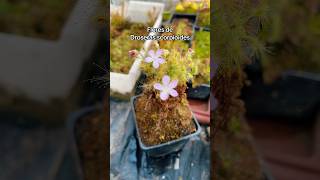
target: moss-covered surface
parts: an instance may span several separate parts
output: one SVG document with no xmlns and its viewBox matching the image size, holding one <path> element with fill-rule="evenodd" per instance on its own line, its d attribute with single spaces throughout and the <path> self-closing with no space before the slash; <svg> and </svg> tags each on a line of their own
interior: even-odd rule
<svg viewBox="0 0 320 180">
<path fill-rule="evenodd" d="M 221 128 L 226 129 L 230 121 L 235 118 L 243 116 L 245 111 L 244 102 L 240 98 L 242 88 L 245 84 L 246 76 L 242 70 L 235 70 L 231 71 L 226 71 L 225 74 L 219 73 L 212 79 L 211 84 L 212 90 L 214 95 L 218 102 L 218 105 L 215 113 L 216 117 L 214 120 L 214 133 Z M 218 70 L 219 71 L 222 69 Z"/>
<path fill-rule="evenodd" d="M 163 36 L 178 35 L 187 35 L 192 36 L 193 32 L 193 30 L 192 23 L 187 19 L 181 18 L 183 19 L 174 19 L 172 23 L 168 26 L 173 28 L 173 32 L 166 32 L 162 34 Z M 183 41 L 179 40 L 173 41 L 167 41 L 161 40 L 163 41 L 159 41 L 160 47 L 169 50 L 173 48 L 176 48 L 183 51 L 187 51 L 189 47 L 188 41 Z M 167 25 L 166 27 L 168 27 Z"/>
<path fill-rule="evenodd" d="M 197 13 L 197 12 L 199 8 L 199 4 L 195 2 L 181 1 L 183 2 L 180 2 L 176 5 L 175 10 L 176 12 L 180 13 L 189 14 L 193 14 Z"/>
<path fill-rule="evenodd" d="M 141 23 L 135 23 L 128 21 L 130 20 L 125 18 L 119 13 L 113 13 L 111 18 L 110 27 L 110 50 L 111 48 L 110 55 L 110 66 L 111 72 L 125 73 L 126 74 L 128 73 L 135 59 L 130 58 L 128 54 L 129 51 L 134 49 L 139 50 L 143 47 L 144 41 L 136 41 L 130 40 L 130 35 L 148 35 L 147 27 L 153 25 L 154 19 L 150 17 L 150 22 L 145 24 Z"/>
<path fill-rule="evenodd" d="M 195 125 L 192 119 L 192 115 L 186 100 L 185 87 L 179 86 L 177 90 L 179 94 L 179 97 L 173 98 L 163 101 L 156 97 L 157 93 L 150 91 L 146 91 L 136 100 L 135 109 L 136 116 L 138 125 L 138 129 L 143 143 L 148 146 L 159 144 L 174 140 L 179 138 L 190 134 L 196 131 Z"/>
<path fill-rule="evenodd" d="M 59 38 L 62 29 L 76 1 L 76 0 L 15 0 L 0 0 L 0 32 L 16 34 L 25 36 L 55 40 Z"/>
<path fill-rule="evenodd" d="M 143 41 L 130 41 L 130 34 L 139 35 L 146 35 L 147 33 L 146 29 L 147 25 L 142 24 L 138 23 L 132 23 L 127 19 L 123 17 L 120 13 L 113 13 L 111 18 L 110 31 L 110 49 L 113 51 L 110 51 L 110 66 L 111 72 L 128 73 L 134 60 L 129 57 L 128 53 L 130 50 L 137 49 L 139 50 L 143 45 Z"/>
<path fill-rule="evenodd" d="M 195 33 L 195 39 L 193 44 L 193 48 L 195 52 L 194 59 L 197 61 L 198 71 L 194 78 L 193 83 L 194 86 L 202 84 L 209 84 L 210 80 L 210 32 L 204 31 L 198 31 L 196 32 Z"/>
<path fill-rule="evenodd" d="M 192 114 L 189 108 L 186 93 L 187 81 L 193 78 L 195 71 L 193 70 L 195 66 L 193 59 L 193 52 L 189 50 L 185 52 L 177 48 L 161 49 L 161 46 L 156 42 L 151 49 L 153 50 L 162 52 L 161 58 L 165 61 L 158 66 L 160 67 L 155 67 L 150 63 L 145 62 L 141 64 L 141 69 L 146 75 L 146 82 L 143 87 L 144 89 L 142 94 L 136 102 L 135 107 L 136 116 L 138 127 L 143 143 L 147 145 L 154 145 L 164 143 L 190 134 L 197 130 L 192 119 Z M 166 97 L 165 95 L 169 90 L 170 92 Z"/>
<path fill-rule="evenodd" d="M 174 29 L 174 33 L 178 35 L 187 35 L 192 36 L 193 32 L 193 25 L 191 21 L 189 19 L 185 18 L 176 18 L 178 19 L 173 19 L 172 26 Z"/>
<path fill-rule="evenodd" d="M 143 46 L 144 41 L 132 41 L 128 39 L 131 34 L 140 35 L 146 34 L 146 31 L 144 26 L 136 26 L 127 30 L 123 30 L 121 34 L 115 38 L 111 39 L 110 40 L 110 50 L 111 48 L 110 55 L 110 62 L 111 72 L 116 72 L 123 73 L 127 74 L 129 71 L 134 61 L 134 59 L 130 58 L 128 54 L 130 50 L 136 49 L 140 50 Z"/>
<path fill-rule="evenodd" d="M 237 125 L 233 125 L 236 127 L 236 131 L 230 129 L 226 131 L 219 131 L 216 135 L 214 142 L 215 154 L 217 157 L 215 169 L 214 168 L 216 179 L 221 180 L 260 180 L 265 179 L 262 170 L 259 158 L 252 144 L 251 138 L 250 131 L 246 123 L 237 119 Z"/>
<path fill-rule="evenodd" d="M 163 22 L 168 21 L 169 20 L 171 16 L 171 12 L 170 11 L 167 11 L 163 12 Z"/>
<path fill-rule="evenodd" d="M 210 11 L 209 9 L 205 9 L 207 10 L 200 11 L 198 17 L 197 25 L 201 27 L 210 27 Z"/>
</svg>

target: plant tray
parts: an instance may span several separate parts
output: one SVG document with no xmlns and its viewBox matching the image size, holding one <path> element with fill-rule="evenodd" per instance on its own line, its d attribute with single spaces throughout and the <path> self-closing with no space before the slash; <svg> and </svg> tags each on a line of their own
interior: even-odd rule
<svg viewBox="0 0 320 180">
<path fill-rule="evenodd" d="M 141 60 L 137 58 L 132 65 L 130 69 L 128 74 L 114 72 L 110 72 L 110 82 L 111 96 L 123 99 L 130 99 L 131 95 L 133 95 L 135 90 L 137 80 L 138 80 L 141 74 L 140 68 Z M 128 16 L 132 22 L 136 22 L 145 23 L 148 19 L 147 12 L 153 8 L 156 8 L 159 14 L 153 26 L 155 28 L 160 28 L 162 21 L 162 16 L 164 7 L 163 3 L 146 2 L 140 1 L 129 1 L 128 8 L 124 16 Z M 147 40 L 141 48 L 142 53 L 142 49 L 147 50 L 151 47 L 152 40 Z M 111 6 L 110 11 L 114 11 L 120 7 Z M 148 35 L 154 35 L 157 33 L 151 33 Z"/>
</svg>

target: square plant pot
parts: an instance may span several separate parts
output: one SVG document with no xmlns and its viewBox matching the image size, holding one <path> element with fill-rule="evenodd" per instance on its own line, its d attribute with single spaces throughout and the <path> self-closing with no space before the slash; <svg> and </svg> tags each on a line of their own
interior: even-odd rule
<svg viewBox="0 0 320 180">
<path fill-rule="evenodd" d="M 141 74 L 140 67 L 141 62 L 141 58 L 136 58 L 130 69 L 128 74 L 114 72 L 110 72 L 110 82 L 111 96 L 112 96 L 124 99 L 129 99 L 132 94 L 133 96 L 135 89 L 136 83 L 139 78 Z M 159 3 L 139 1 L 130 1 L 128 5 L 127 9 L 125 13 L 125 16 L 129 17 L 132 22 L 143 23 L 147 23 L 148 19 L 147 13 L 155 7 L 158 15 L 153 26 L 155 28 L 160 28 L 162 21 L 162 15 L 164 7 L 164 3 Z M 147 40 L 141 48 L 141 53 L 143 49 L 148 50 L 152 44 L 152 40 Z M 116 11 L 120 7 L 112 6 L 110 11 Z M 157 34 L 152 32 L 148 35 L 155 35 Z"/>
<path fill-rule="evenodd" d="M 99 114 L 103 113 L 103 106 L 100 104 L 98 104 L 94 106 L 87 106 L 80 109 L 76 111 L 71 113 L 68 117 L 66 124 L 67 132 L 69 137 L 68 138 L 69 145 L 68 146 L 71 155 L 71 159 L 73 166 L 74 175 L 79 179 L 85 179 L 85 170 L 87 163 L 84 162 L 89 160 L 85 154 L 86 153 L 93 153 L 85 151 L 80 152 L 81 148 L 86 148 L 83 146 L 89 146 L 83 144 L 84 140 L 83 139 L 81 145 L 81 136 L 84 137 L 83 134 L 90 132 L 91 139 L 97 139 L 101 138 L 98 132 L 102 132 L 104 127 L 93 123 L 97 123 L 93 118 L 99 117 Z M 97 129 L 92 128 L 87 126 L 89 124 L 94 125 Z M 98 148 L 100 152 L 106 150 Z M 92 152 L 93 147 L 89 148 Z M 91 159 L 91 163 L 95 160 Z M 98 149 L 95 149 L 96 154 Z M 85 141 L 91 143 L 93 142 Z"/>
<path fill-rule="evenodd" d="M 305 122 L 309 120 L 313 121 L 315 114 L 319 111 L 320 105 L 320 75 L 316 73 L 312 73 L 304 71 L 289 70 L 282 73 L 280 77 L 270 84 L 266 84 L 259 80 L 254 80 L 255 76 L 249 75 L 249 78 L 252 82 L 249 87 L 245 87 L 242 91 L 242 98 L 245 102 L 248 116 L 257 118 L 262 117 L 268 117 L 272 118 L 276 117 L 280 117 L 284 120 L 289 120 L 296 123 Z"/>
<path fill-rule="evenodd" d="M 79 76 L 83 62 L 90 56 L 98 37 L 98 28 L 94 26 L 94 20 L 93 16 L 97 15 L 98 6 L 99 0 L 77 0 L 73 7 L 62 28 L 58 40 L 50 40 L 35 38 L 20 36 L 14 34 L 0 33 L 0 47 L 1 51 L 0 56 L 0 86 L 13 94 L 24 95 L 34 100 L 45 103 L 54 98 L 59 98 L 64 99 L 69 95 L 72 88 Z"/>
<path fill-rule="evenodd" d="M 187 91 L 187 95 L 188 99 L 192 99 L 201 100 L 205 101 L 205 100 L 209 99 L 210 95 L 210 85 L 208 84 L 201 84 L 201 85 L 194 87 L 191 86 L 193 85 L 189 85 Z"/>
<path fill-rule="evenodd" d="M 183 137 L 164 143 L 156 145 L 150 146 L 146 146 L 142 141 L 139 133 L 138 126 L 135 113 L 135 101 L 139 96 L 133 96 L 131 99 L 131 103 L 134 121 L 135 121 L 136 130 L 140 148 L 145 152 L 146 152 L 148 156 L 153 157 L 159 157 L 167 155 L 171 153 L 177 152 L 182 149 L 185 144 L 189 141 L 189 139 L 200 134 L 201 130 L 201 128 L 197 120 L 193 114 L 193 121 L 195 125 L 197 130 L 193 133 Z"/>
<path fill-rule="evenodd" d="M 192 42 L 194 38 L 194 34 L 196 29 L 197 19 L 198 21 L 198 15 L 196 14 L 190 14 L 176 13 L 177 12 L 173 13 L 171 17 L 169 22 L 171 23 L 176 19 L 188 19 L 192 24 L 192 31 L 193 31 L 192 33 L 191 40 L 187 42 L 190 48 L 192 47 Z"/>
</svg>

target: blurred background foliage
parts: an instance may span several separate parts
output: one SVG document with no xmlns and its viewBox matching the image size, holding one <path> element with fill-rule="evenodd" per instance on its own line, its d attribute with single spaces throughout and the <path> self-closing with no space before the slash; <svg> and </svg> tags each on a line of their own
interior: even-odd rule
<svg viewBox="0 0 320 180">
<path fill-rule="evenodd" d="M 223 122 L 230 120 L 234 116 L 240 117 L 244 112 L 243 104 L 239 98 L 241 89 L 246 84 L 247 80 L 243 70 L 247 65 L 253 62 L 259 63 L 262 69 L 264 83 L 269 83 L 276 79 L 283 72 L 289 70 L 295 70 L 319 73 L 320 67 L 320 51 L 317 50 L 320 48 L 320 16 L 319 12 L 320 8 L 320 2 L 316 0 L 263 0 L 251 1 L 232 0 L 228 1 L 214 1 L 212 8 L 213 12 L 212 25 L 212 32 L 214 63 L 218 63 L 218 69 L 216 74 L 212 81 L 212 85 L 215 97 L 219 100 L 219 106 L 217 110 L 218 116 L 217 124 L 220 118 Z M 238 78 L 239 82 L 233 81 Z M 233 114 L 229 112 L 233 109 Z"/>
<path fill-rule="evenodd" d="M 282 72 L 286 70 L 296 70 L 320 73 L 320 51 L 317 50 L 320 48 L 320 16 L 319 12 L 320 8 L 320 2 L 316 0 L 269 0 L 269 16 L 268 22 L 260 34 L 261 38 L 266 41 L 266 46 L 270 51 L 270 53 L 266 54 L 266 58 L 261 58 L 264 72 L 264 79 L 268 82 L 272 81 Z"/>
<path fill-rule="evenodd" d="M 214 134 L 220 127 L 226 127 L 227 122 L 231 119 L 237 117 L 242 117 L 244 112 L 244 104 L 240 98 L 241 90 L 245 83 L 246 77 L 243 71 L 244 66 L 250 63 L 253 59 L 265 57 L 265 53 L 267 50 L 264 41 L 258 36 L 262 28 L 261 24 L 267 23 L 268 17 L 268 0 L 263 0 L 254 2 L 250 1 L 231 0 L 229 1 L 214 1 L 212 8 L 213 17 L 211 20 L 212 27 L 212 32 L 214 63 L 218 64 L 218 68 L 211 82 L 213 92 L 218 101 L 218 106 L 216 110 L 216 115 L 214 121 Z"/>
</svg>

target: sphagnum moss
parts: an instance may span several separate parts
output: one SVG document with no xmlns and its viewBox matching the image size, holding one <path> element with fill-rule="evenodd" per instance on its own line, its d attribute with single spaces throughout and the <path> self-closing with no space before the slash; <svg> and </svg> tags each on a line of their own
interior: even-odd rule
<svg viewBox="0 0 320 180">
<path fill-rule="evenodd" d="M 149 20 L 147 24 L 139 23 L 134 23 L 130 21 L 130 19 L 124 17 L 122 12 L 111 13 L 110 31 L 111 35 L 110 42 L 110 49 L 113 49 L 110 52 L 110 68 L 112 72 L 125 73 L 126 75 L 129 71 L 134 61 L 134 60 L 129 58 L 128 52 L 133 49 L 138 49 L 143 47 L 143 41 L 130 41 L 130 34 L 139 35 L 148 35 L 147 27 L 152 26 L 154 22 L 156 17 L 155 18 L 156 13 L 153 11 L 148 12 Z"/>
</svg>

